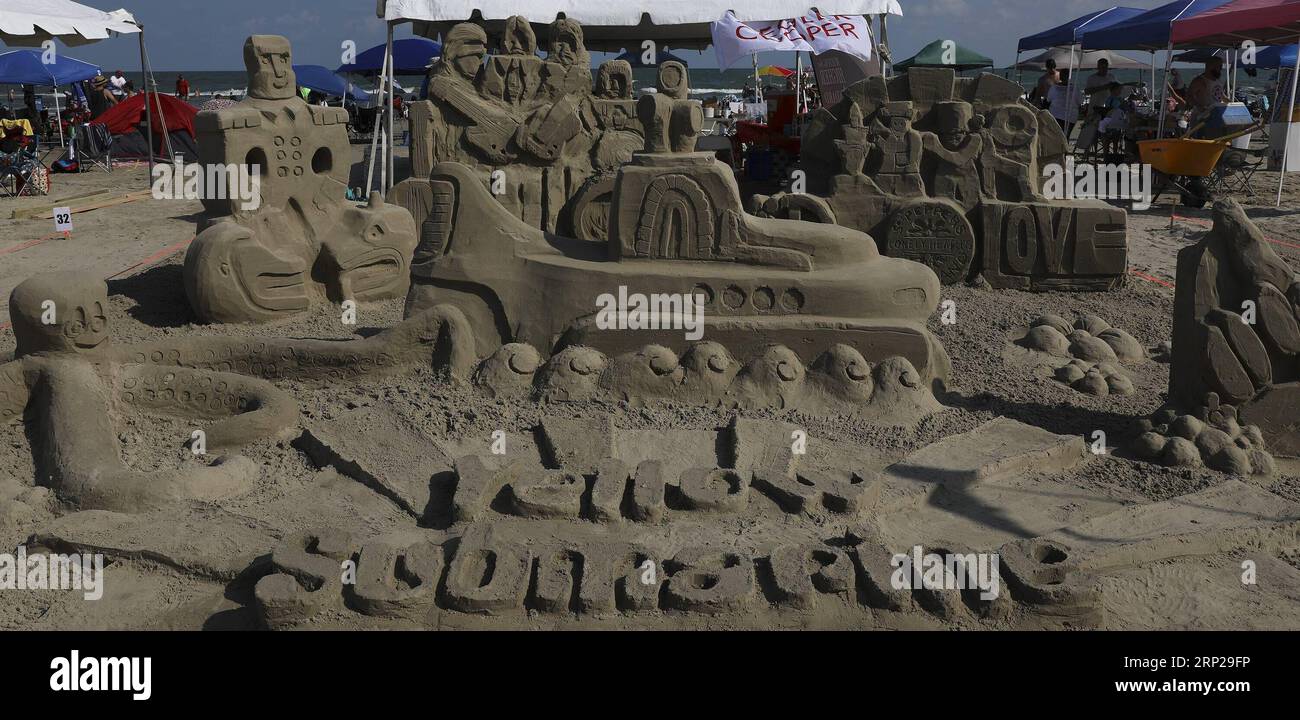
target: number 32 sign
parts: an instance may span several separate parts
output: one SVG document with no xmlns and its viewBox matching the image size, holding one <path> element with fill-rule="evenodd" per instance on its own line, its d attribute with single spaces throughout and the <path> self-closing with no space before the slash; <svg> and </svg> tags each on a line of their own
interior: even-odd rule
<svg viewBox="0 0 1300 720">
<path fill-rule="evenodd" d="M 56 232 L 67 234 L 73 230 L 72 213 L 70 207 L 61 207 L 53 209 L 53 214 Z"/>
</svg>

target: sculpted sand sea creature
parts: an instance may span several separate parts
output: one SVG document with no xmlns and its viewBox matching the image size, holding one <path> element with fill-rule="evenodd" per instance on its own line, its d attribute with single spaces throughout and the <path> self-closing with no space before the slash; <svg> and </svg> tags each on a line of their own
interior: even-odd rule
<svg viewBox="0 0 1300 720">
<path fill-rule="evenodd" d="M 472 341 L 465 318 L 452 307 L 432 310 L 368 339 L 338 342 L 268 338 L 194 337 L 125 346 L 112 344 L 107 291 L 104 281 L 84 273 L 67 272 L 36 276 L 17 286 L 10 297 L 10 312 L 17 341 L 16 361 L 0 366 L 0 421 L 31 423 L 39 475 L 67 501 L 80 508 L 139 512 L 186 499 L 214 500 L 246 491 L 259 471 L 248 459 L 234 458 L 201 468 L 151 473 L 128 470 L 122 459 L 113 420 L 126 408 L 204 422 L 203 443 L 208 451 L 228 450 L 285 432 L 298 422 L 297 402 L 266 380 L 288 378 L 309 382 L 329 382 L 426 363 L 448 368 L 452 375 L 466 380 L 473 366 Z M 175 441 L 177 446 L 193 439 L 188 433 Z"/>
</svg>

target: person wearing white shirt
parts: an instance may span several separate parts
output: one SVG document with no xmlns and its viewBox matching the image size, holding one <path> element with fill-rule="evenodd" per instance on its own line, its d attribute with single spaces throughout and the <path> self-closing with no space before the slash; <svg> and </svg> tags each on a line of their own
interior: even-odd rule
<svg viewBox="0 0 1300 720">
<path fill-rule="evenodd" d="M 1049 112 L 1059 122 L 1068 139 L 1079 114 L 1079 109 L 1081 104 L 1081 94 L 1078 88 L 1072 85 L 1069 72 L 1064 70 L 1060 72 L 1061 79 L 1059 83 L 1053 86 L 1048 92 Z"/>
<path fill-rule="evenodd" d="M 126 96 L 126 89 L 127 80 L 121 70 L 117 70 L 110 78 L 111 92 L 115 97 L 120 99 Z"/>
</svg>

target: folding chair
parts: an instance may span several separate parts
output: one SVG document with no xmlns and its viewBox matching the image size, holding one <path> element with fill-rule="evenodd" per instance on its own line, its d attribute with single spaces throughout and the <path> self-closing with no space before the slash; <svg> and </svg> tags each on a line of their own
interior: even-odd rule
<svg viewBox="0 0 1300 720">
<path fill-rule="evenodd" d="M 27 196 L 48 195 L 50 184 L 49 169 L 39 160 L 39 145 L 34 139 L 23 135 L 21 130 L 13 129 L 6 132 L 0 143 L 0 189 L 12 196 Z"/>
<path fill-rule="evenodd" d="M 1263 154 L 1233 149 L 1224 153 L 1209 180 L 1209 186 L 1212 191 L 1229 194 L 1242 193 L 1252 197 L 1256 195 L 1252 183 L 1253 176 L 1263 167 L 1266 159 Z"/>
<path fill-rule="evenodd" d="M 49 170 L 29 149 L 23 149 L 16 152 L 0 156 L 0 189 L 13 196 L 39 196 L 49 194 L 50 176 Z"/>
<path fill-rule="evenodd" d="M 91 165 L 99 166 L 109 172 L 113 170 L 112 150 L 113 138 L 105 125 L 101 123 L 89 123 L 80 126 L 78 152 L 78 156 L 83 173 Z"/>
</svg>

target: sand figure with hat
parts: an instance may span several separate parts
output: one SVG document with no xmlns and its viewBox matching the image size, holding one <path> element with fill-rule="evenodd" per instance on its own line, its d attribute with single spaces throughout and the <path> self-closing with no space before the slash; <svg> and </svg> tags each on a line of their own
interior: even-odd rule
<svg viewBox="0 0 1300 720">
<path fill-rule="evenodd" d="M 573 228 L 604 228 L 607 193 L 605 188 L 617 167 L 628 161 L 643 142 L 636 114 L 631 66 L 623 61 L 602 62 L 594 85 L 581 25 L 563 17 L 550 24 L 545 56 L 539 55 L 539 42 L 529 21 L 520 15 L 507 18 L 503 32 L 490 38 L 483 28 L 473 23 L 460 23 L 445 33 L 443 55 L 429 70 L 429 99 L 412 104 L 412 178 L 399 183 L 392 196 L 422 223 L 433 211 L 427 176 L 438 162 L 457 162 L 472 168 L 485 180 L 496 184 L 495 198 L 516 217 L 542 230 L 571 232 Z M 602 199 L 587 215 L 573 212 L 575 195 L 588 183 L 602 181 Z M 498 42 L 502 52 L 489 55 L 488 46 Z"/>
</svg>

